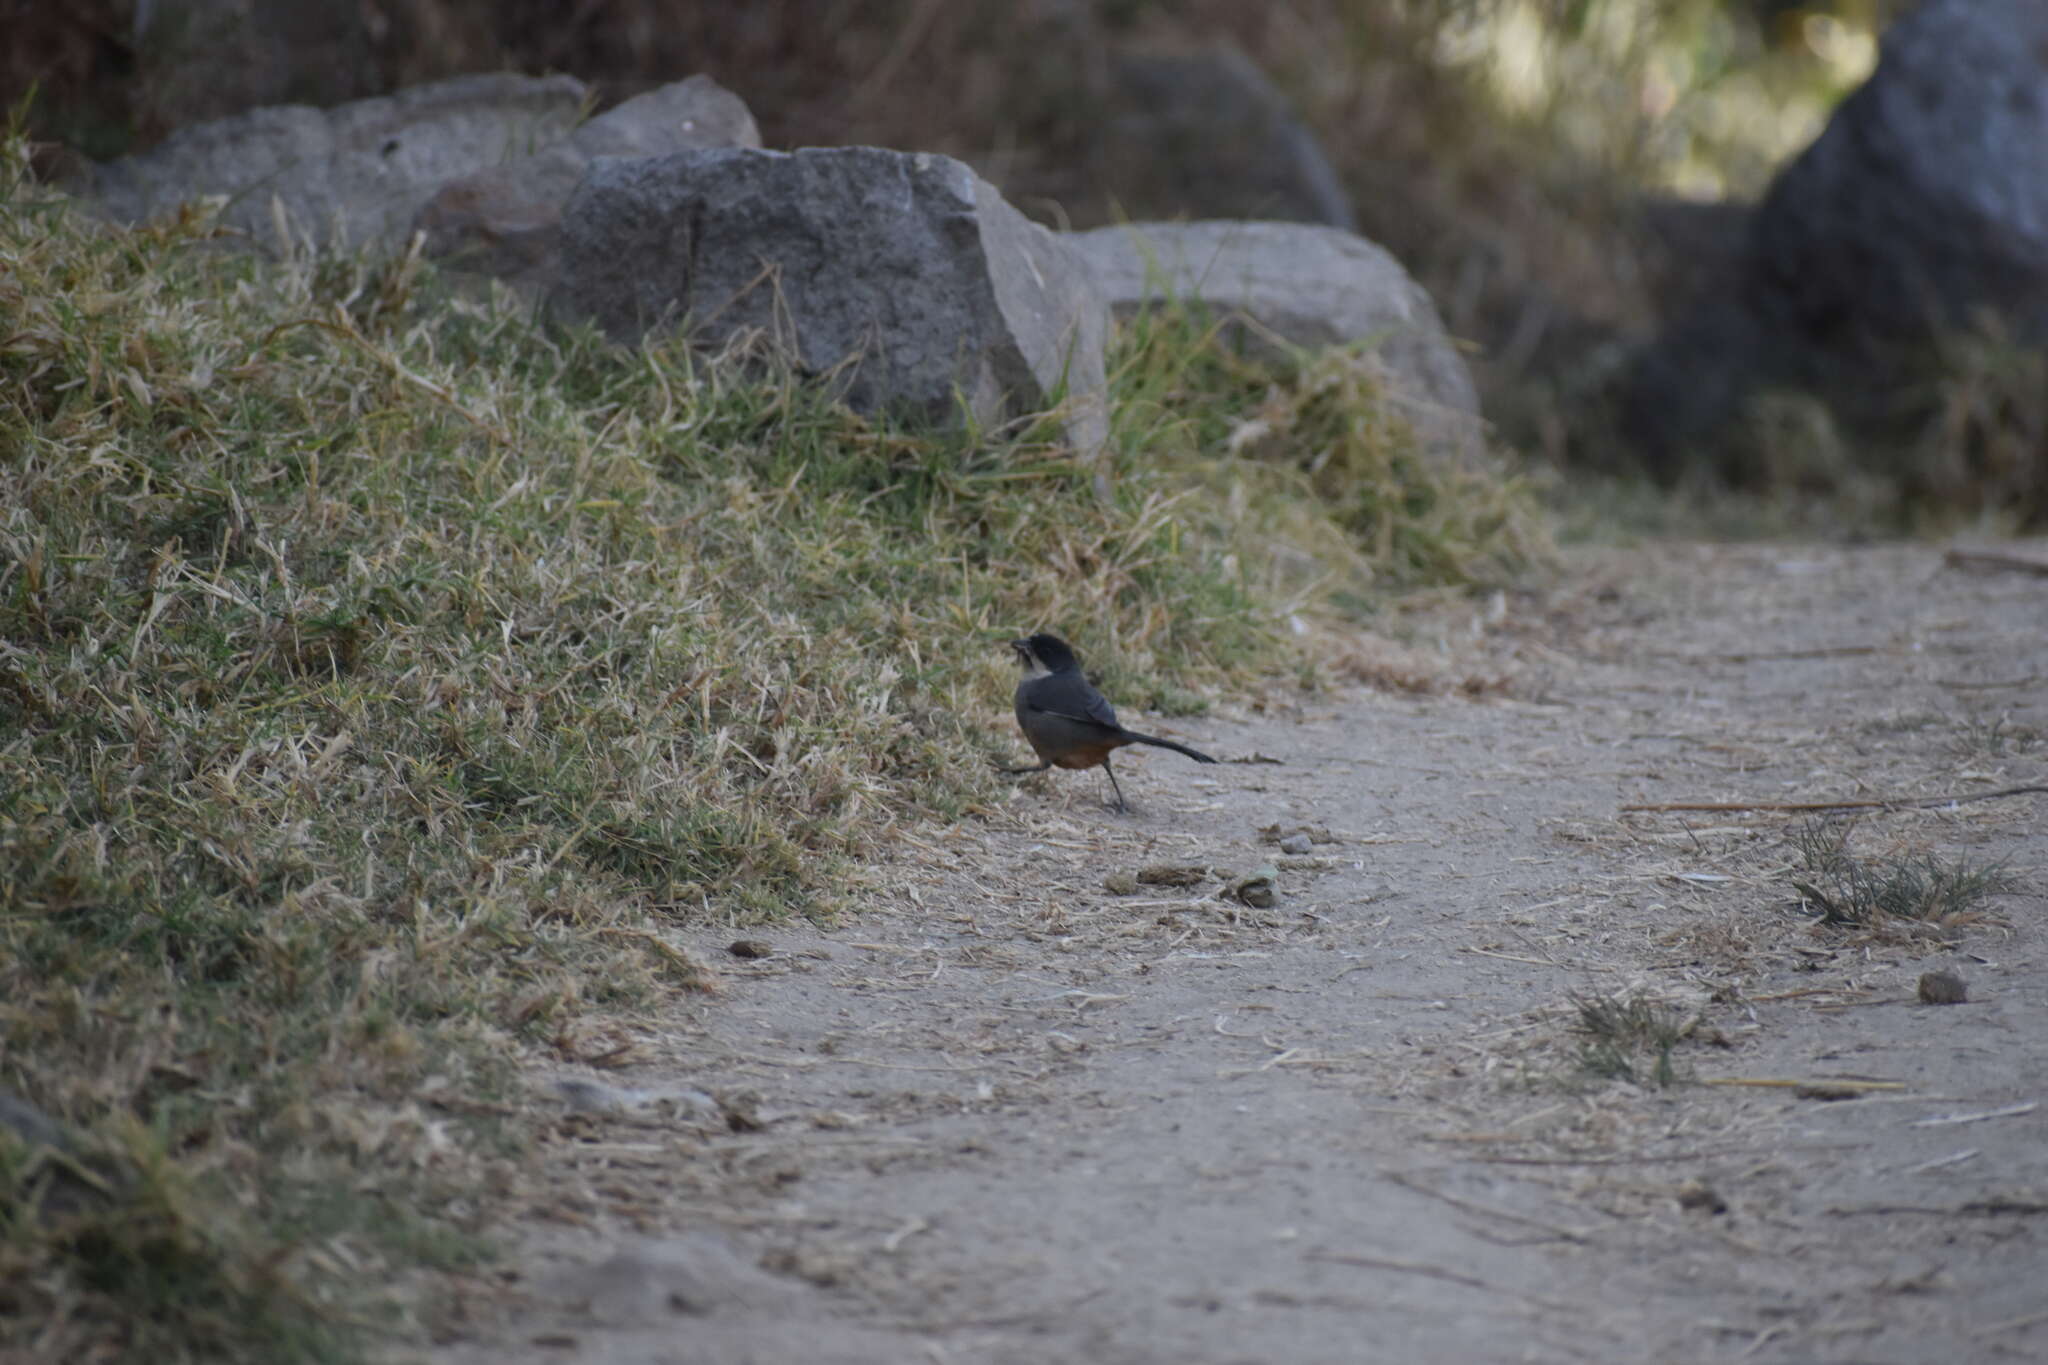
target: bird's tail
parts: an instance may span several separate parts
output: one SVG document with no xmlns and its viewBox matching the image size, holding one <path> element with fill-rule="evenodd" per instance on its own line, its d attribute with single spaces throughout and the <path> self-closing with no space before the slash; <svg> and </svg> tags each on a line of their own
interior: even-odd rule
<svg viewBox="0 0 2048 1365">
<path fill-rule="evenodd" d="M 1218 761 L 1212 757 L 1182 744 L 1162 738 L 1125 731 L 1125 737 L 1130 741 L 1173 750 L 1201 763 L 1212 764 Z"/>
</svg>

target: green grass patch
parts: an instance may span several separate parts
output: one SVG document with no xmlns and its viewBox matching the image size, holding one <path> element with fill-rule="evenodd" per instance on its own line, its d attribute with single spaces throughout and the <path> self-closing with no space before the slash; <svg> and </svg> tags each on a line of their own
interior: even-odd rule
<svg viewBox="0 0 2048 1365">
<path fill-rule="evenodd" d="M 1174 305 L 1146 311 L 1124 328 L 1113 382 L 1121 434 L 1168 470 L 1209 516 L 1223 510 L 1236 557 L 1250 562 L 1258 589 L 1267 600 L 1365 611 L 1389 589 L 1444 585 L 1480 586 L 1508 582 L 1552 553 L 1547 523 L 1536 514 L 1536 492 L 1525 478 L 1427 457 L 1381 395 L 1381 381 L 1368 347 L 1297 349 L 1210 317 L 1205 310 Z"/>
<path fill-rule="evenodd" d="M 1009 753 L 1007 637 L 1040 626 L 1069 633 L 1130 704 L 1196 709 L 1217 689 L 1300 668 L 1287 614 L 1367 609 L 1387 586 L 1498 579 L 1543 551 L 1542 530 L 1519 489 L 1430 473 L 1381 417 L 1361 372 L 1302 359 L 1255 369 L 1188 322 L 1133 329 L 1115 356 L 1116 443 L 1101 469 L 1060 446 L 1048 421 L 996 433 L 912 433 L 850 415 L 786 373 L 535 329 L 517 307 L 450 298 L 417 263 L 308 258 L 268 264 L 214 250 L 202 214 L 127 232 L 91 225 L 29 180 L 15 140 L 0 189 L 0 1084 L 66 1124 L 117 1179 L 87 1201 L 52 1200 L 47 1153 L 0 1133 L 0 1351 L 44 1359 L 293 1360 L 347 1355 L 370 1333 L 414 1331 L 401 1279 L 476 1258 L 523 1150 L 517 1059 L 585 1015 L 629 1016 L 704 978 L 660 933 L 673 924 L 831 911 L 835 869 L 905 821 L 971 815 L 1002 793 L 988 758 Z M 1254 411 L 1288 434 L 1254 450 L 1227 434 Z"/>
<path fill-rule="evenodd" d="M 1675 1009 L 1638 994 L 1571 996 L 1575 1013 L 1574 1030 L 1582 1037 L 1576 1061 L 1580 1072 L 1596 1079 L 1617 1079 L 1661 1088 L 1673 1085 L 1679 1078 L 1672 1060 L 1673 1049 L 1690 1032 L 1694 1022 Z"/>
<path fill-rule="evenodd" d="M 1853 821 L 1809 821 L 1795 832 L 1793 842 L 1802 866 L 1790 883 L 1826 923 L 1876 931 L 1909 920 L 1937 926 L 1954 926 L 1982 918 L 1990 898 L 2018 890 L 2017 879 L 2001 864 L 1975 865 L 1967 859 L 1949 859 L 1931 852 L 1867 856 L 1850 851 Z"/>
</svg>

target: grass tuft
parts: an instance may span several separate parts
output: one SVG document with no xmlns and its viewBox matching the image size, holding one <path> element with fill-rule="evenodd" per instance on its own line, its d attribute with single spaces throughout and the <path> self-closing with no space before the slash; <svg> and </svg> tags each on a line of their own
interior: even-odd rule
<svg viewBox="0 0 2048 1365">
<path fill-rule="evenodd" d="M 2041 728 L 2023 723 L 2015 723 L 2009 713 L 1994 716 L 1968 715 L 1953 718 L 1949 749 L 1958 758 L 1969 760 L 1992 760 L 2031 753 L 2041 747 L 2045 736 Z"/>
<path fill-rule="evenodd" d="M 1678 1079 L 1672 1060 L 1672 1049 L 1691 1031 L 1692 1021 L 1676 1010 L 1638 994 L 1605 996 L 1573 994 L 1570 998 L 1576 1014 L 1575 1028 L 1583 1037 L 1578 1056 L 1578 1067 L 1583 1073 L 1598 1078 L 1669 1087 Z"/>
<path fill-rule="evenodd" d="M 1848 849 L 1853 822 L 1808 821 L 1793 835 L 1804 875 L 1790 879 L 1805 901 L 1820 914 L 1822 922 L 1871 930 L 1902 920 L 1947 927 L 1982 919 L 1988 899 L 2015 891 L 2018 882 L 2002 865 L 1974 866 L 1966 859 L 1948 860 L 1930 852 L 1872 857 L 1859 856 Z"/>
<path fill-rule="evenodd" d="M 1223 511 L 1237 530 L 1232 551 L 1257 565 L 1256 579 L 1270 596 L 1363 609 L 1384 591 L 1421 585 L 1497 586 L 1549 559 L 1553 547 L 1533 489 L 1522 477 L 1504 477 L 1424 455 L 1406 424 L 1383 402 L 1380 373 L 1367 347 L 1304 350 L 1255 336 L 1198 308 L 1176 304 L 1148 310 L 1126 325 L 1114 380 L 1122 422 L 1197 492 L 1196 506 Z"/>
</svg>

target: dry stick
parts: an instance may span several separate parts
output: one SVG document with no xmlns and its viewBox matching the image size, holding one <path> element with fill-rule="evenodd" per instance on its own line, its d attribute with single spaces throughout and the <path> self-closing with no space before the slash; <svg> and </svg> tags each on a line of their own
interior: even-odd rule
<svg viewBox="0 0 2048 1365">
<path fill-rule="evenodd" d="M 1868 1215 L 1910 1214 L 1948 1217 L 2013 1215 L 2036 1216 L 2048 1213 L 2048 1203 L 2014 1197 L 1994 1196 L 1945 1207 L 1886 1204 L 1855 1207 L 1829 1207 L 1823 1211 L 1831 1216 L 1844 1217 Z"/>
<path fill-rule="evenodd" d="M 1508 1211 L 1485 1206 L 1428 1186 L 1401 1172 L 1382 1172 L 1382 1178 L 1420 1194 L 1435 1198 L 1467 1212 L 1494 1218 L 1536 1229 L 1573 1243 L 1586 1244 L 1592 1240 L 1587 1232 Z"/>
<path fill-rule="evenodd" d="M 1362 1254 L 1325 1251 L 1309 1251 L 1303 1258 L 1310 1261 L 1392 1271 L 1419 1275 L 1514 1298 L 1541 1307 L 1557 1311 L 1582 1312 L 1583 1308 L 1497 1285 L 1478 1277 L 1430 1264 Z"/>
<path fill-rule="evenodd" d="M 1891 647 L 1874 645 L 1848 645 L 1844 646 L 1725 653 L 1713 652 L 1659 652 L 1658 657 L 1670 658 L 1691 663 L 1742 663 L 1762 661 L 1794 661 L 1870 655 Z"/>
<path fill-rule="evenodd" d="M 1907 1175 L 1921 1174 L 1963 1163 L 1981 1155 L 1981 1149 L 1965 1149 L 1945 1156 L 1928 1160 L 1904 1169 L 1901 1173 Z"/>
<path fill-rule="evenodd" d="M 1627 1156 L 1544 1157 L 1500 1156 L 1473 1156 L 1465 1159 L 1475 1164 L 1491 1164 L 1533 1166 L 1575 1166 L 1602 1167 L 1641 1164 L 1661 1164 L 1757 1154 L 1761 1148 L 1732 1148 L 1700 1149 L 1682 1153 Z M 1788 1150 L 1809 1151 L 1859 1150 L 1869 1145 L 1862 1143 L 1829 1143 L 1808 1145 Z"/>
<path fill-rule="evenodd" d="M 1987 690 L 2030 686 L 2041 682 L 2041 674 L 2032 674 L 2018 679 L 1990 681 L 1973 681 L 1937 679 L 1938 685 L 1956 690 Z"/>
<path fill-rule="evenodd" d="M 1552 967 L 1570 970 L 1575 969 L 1552 959 L 1542 959 L 1522 956 L 1494 951 L 1484 948 L 1467 946 L 1458 950 L 1488 957 L 1532 965 Z"/>
<path fill-rule="evenodd" d="M 1867 1081 L 1831 1079 L 1761 1078 L 1706 1078 L 1699 1083 L 1711 1086 L 1732 1086 L 1782 1088 L 1802 1088 L 1815 1087 L 1838 1091 L 1897 1091 L 1906 1089 L 1905 1083 L 1892 1081 Z"/>
<path fill-rule="evenodd" d="M 2004 1332 L 2033 1326 L 2048 1322 L 2048 1310 L 2029 1314 L 1976 1328 L 1971 1331 L 1972 1336 L 1982 1337 Z"/>
<path fill-rule="evenodd" d="M 1944 553 L 1944 561 L 1949 565 L 2009 569 L 2048 576 L 2048 560 L 1998 551 L 1951 548 Z"/>
<path fill-rule="evenodd" d="M 1818 995 L 1867 994 L 1867 988 L 1845 987 L 1815 987 L 1742 997 L 1747 1003 L 1762 1003 Z"/>
<path fill-rule="evenodd" d="M 1947 1115 L 1913 1121 L 1911 1127 L 1931 1127 L 1948 1126 L 2030 1114 L 2038 1108 L 2038 1102 L 2029 1102 L 1991 1111 Z"/>
<path fill-rule="evenodd" d="M 1677 802 L 1621 805 L 1620 812 L 1727 812 L 1754 811 L 1798 813 L 1856 809 L 1928 809 L 2027 794 L 2048 794 L 2048 785 L 2026 785 L 1991 792 L 1923 799 L 1888 799 L 1790 803 L 1768 802 Z"/>
<path fill-rule="evenodd" d="M 1740 1354 L 1738 1360 L 1750 1359 L 1766 1345 L 1777 1338 L 1791 1332 L 1792 1328 L 1785 1324 L 1776 1324 L 1760 1332 Z"/>
</svg>

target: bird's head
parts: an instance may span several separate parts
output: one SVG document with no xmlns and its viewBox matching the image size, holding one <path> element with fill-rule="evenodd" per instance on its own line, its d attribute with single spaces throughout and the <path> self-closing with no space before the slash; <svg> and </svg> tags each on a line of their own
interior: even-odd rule
<svg viewBox="0 0 2048 1365">
<path fill-rule="evenodd" d="M 1027 673 L 1055 673 L 1079 668 L 1078 662 L 1071 648 L 1060 638 L 1048 633 L 1042 632 L 1010 641 L 1010 647 Z"/>
</svg>

